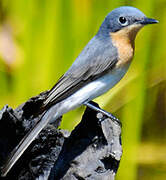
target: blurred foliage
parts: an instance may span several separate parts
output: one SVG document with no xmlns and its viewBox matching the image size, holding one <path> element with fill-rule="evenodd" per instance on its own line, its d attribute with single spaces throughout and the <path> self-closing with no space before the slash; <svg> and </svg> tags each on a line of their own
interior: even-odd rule
<svg viewBox="0 0 166 180">
<path fill-rule="evenodd" d="M 148 17 L 152 17 L 160 20 L 159 24 L 146 27 L 140 32 L 136 40 L 136 52 L 134 60 L 127 74 L 119 84 L 106 94 L 96 100 L 105 109 L 113 113 L 123 121 L 122 135 L 123 151 L 123 155 L 117 177 L 120 180 L 125 179 L 129 180 L 164 179 L 166 178 L 165 140 L 166 136 L 166 59 L 165 42 L 166 38 L 165 34 L 166 26 L 166 0 L 137 0 L 133 1 L 125 0 L 105 0 L 101 1 L 93 0 L 31 0 L 27 1 L 19 0 L 0 0 L 0 98 L 0 105 L 2 108 L 4 104 L 8 104 L 14 108 L 28 99 L 53 86 L 61 75 L 65 72 L 87 43 L 95 34 L 104 18 L 111 10 L 119 6 L 126 5 L 135 6 L 144 12 Z M 84 106 L 64 115 L 62 128 L 72 129 L 77 122 L 81 117 Z"/>
</svg>

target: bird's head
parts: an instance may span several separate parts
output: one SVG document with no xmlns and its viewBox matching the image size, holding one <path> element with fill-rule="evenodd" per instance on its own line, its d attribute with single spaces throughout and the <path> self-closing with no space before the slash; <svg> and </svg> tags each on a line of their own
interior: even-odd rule
<svg viewBox="0 0 166 180">
<path fill-rule="evenodd" d="M 123 6 L 115 9 L 108 14 L 105 19 L 103 23 L 100 28 L 99 33 L 100 35 L 100 33 L 104 35 L 116 35 L 128 37 L 129 39 L 133 41 L 134 40 L 137 33 L 143 26 L 150 24 L 158 23 L 158 21 L 154 19 L 148 18 L 139 10 L 136 8 L 127 6 Z"/>
</svg>

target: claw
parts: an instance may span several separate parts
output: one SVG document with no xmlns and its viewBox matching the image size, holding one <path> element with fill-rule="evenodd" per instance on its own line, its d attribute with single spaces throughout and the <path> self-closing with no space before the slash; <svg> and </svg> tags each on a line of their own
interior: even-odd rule
<svg viewBox="0 0 166 180">
<path fill-rule="evenodd" d="M 100 107 L 96 107 L 96 106 L 92 104 L 94 102 L 92 101 L 88 102 L 84 102 L 84 105 L 98 112 L 97 117 L 100 121 L 101 122 L 106 118 L 104 116 L 106 116 L 106 117 L 111 119 L 113 122 L 117 122 L 118 124 L 118 125 L 122 126 L 122 125 L 119 119 L 114 116 L 110 113 L 104 110 L 99 108 Z M 101 113 L 103 115 L 103 117 L 101 117 Z"/>
</svg>

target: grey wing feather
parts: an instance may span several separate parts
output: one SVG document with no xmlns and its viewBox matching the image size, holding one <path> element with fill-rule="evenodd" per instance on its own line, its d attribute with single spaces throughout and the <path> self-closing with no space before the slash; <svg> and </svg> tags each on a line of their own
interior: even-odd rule
<svg viewBox="0 0 166 180">
<path fill-rule="evenodd" d="M 113 46 L 110 38 L 104 39 L 100 39 L 95 36 L 87 45 L 82 52 L 75 61 L 70 68 L 60 79 L 57 83 L 50 91 L 47 98 L 44 103 L 44 106 L 50 106 L 68 97 L 79 89 L 84 86 L 88 83 L 102 75 L 113 68 L 117 61 L 118 57 L 117 51 L 115 47 Z"/>
</svg>

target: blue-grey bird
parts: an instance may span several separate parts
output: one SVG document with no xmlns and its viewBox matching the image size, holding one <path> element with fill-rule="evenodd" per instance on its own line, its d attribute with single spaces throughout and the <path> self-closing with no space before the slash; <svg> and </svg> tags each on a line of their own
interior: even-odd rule
<svg viewBox="0 0 166 180">
<path fill-rule="evenodd" d="M 105 93 L 121 80 L 127 71 L 132 60 L 134 53 L 134 43 L 137 32 L 143 27 L 148 24 L 158 23 L 158 21 L 154 19 L 148 18 L 139 10 L 137 8 L 125 6 L 126 7 L 120 7 L 114 10 L 107 15 L 99 29 L 97 33 L 89 42 L 66 73 L 62 76 L 52 89 L 50 90 L 48 95 L 44 101 L 41 108 L 47 111 L 32 129 L 24 138 L 15 149 L 4 166 L 2 170 L 2 176 L 5 176 L 18 159 L 30 144 L 47 124 L 52 121 L 56 121 L 56 119 L 65 113 L 76 108 L 83 104 L 85 104 L 97 97 Z"/>
</svg>

